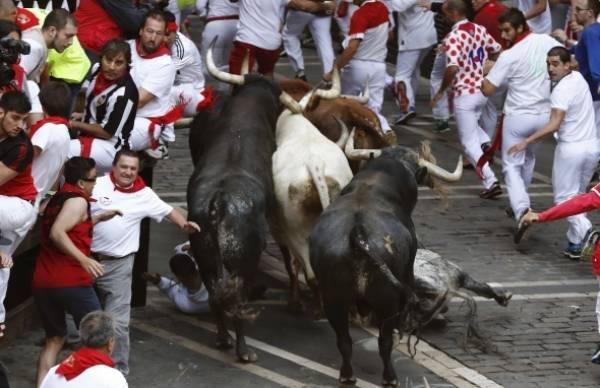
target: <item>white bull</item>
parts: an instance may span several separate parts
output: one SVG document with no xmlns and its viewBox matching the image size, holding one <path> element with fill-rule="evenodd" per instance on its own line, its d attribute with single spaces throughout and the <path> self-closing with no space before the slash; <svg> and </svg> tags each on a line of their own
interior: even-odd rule
<svg viewBox="0 0 600 388">
<path fill-rule="evenodd" d="M 272 160 L 274 187 L 278 206 L 275 236 L 286 256 L 286 268 L 290 277 L 291 285 L 290 306 L 299 306 L 297 274 L 291 259 L 286 253 L 284 247 L 288 248 L 290 253 L 302 267 L 307 283 L 313 292 L 316 299 L 320 300 L 315 276 L 310 264 L 308 238 L 320 214 L 351 180 L 353 175 L 346 157 L 342 149 L 349 135 L 344 126 L 342 136 L 337 144 L 327 138 L 307 119 L 302 115 L 285 110 L 278 119 L 276 129 L 276 143 L 277 147 Z M 310 96 L 305 96 L 299 105 L 304 105 Z"/>
</svg>

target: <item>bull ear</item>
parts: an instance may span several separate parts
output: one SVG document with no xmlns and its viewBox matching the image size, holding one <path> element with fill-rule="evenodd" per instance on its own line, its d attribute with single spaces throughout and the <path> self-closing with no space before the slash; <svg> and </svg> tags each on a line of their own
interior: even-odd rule
<svg viewBox="0 0 600 388">
<path fill-rule="evenodd" d="M 417 182 L 417 183 L 422 184 L 425 180 L 426 176 L 427 178 L 428 172 L 427 167 L 420 167 L 416 170 L 415 174 L 415 178 Z"/>
</svg>

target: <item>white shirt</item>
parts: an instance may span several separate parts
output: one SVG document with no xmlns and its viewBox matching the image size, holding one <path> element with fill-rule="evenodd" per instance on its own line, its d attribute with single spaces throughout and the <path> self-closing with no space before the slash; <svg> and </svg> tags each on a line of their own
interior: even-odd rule
<svg viewBox="0 0 600 388">
<path fill-rule="evenodd" d="M 358 10 L 353 13 L 350 23 L 348 40 L 357 39 L 362 40 L 353 58 L 357 60 L 380 62 L 384 62 L 387 52 L 387 39 L 390 25 L 389 20 L 389 12 L 384 2 L 373 0 L 368 0 L 363 3 Z"/>
<path fill-rule="evenodd" d="M 290 0 L 240 0 L 239 17 L 238 29 L 234 40 L 253 45 L 260 48 L 268 50 L 276 50 L 282 45 L 282 37 L 281 32 L 284 19 L 285 10 Z"/>
<path fill-rule="evenodd" d="M 539 15 L 526 21 L 533 32 L 541 34 L 550 34 L 552 29 L 552 24 L 549 1 L 548 0 L 545 10 Z M 517 8 L 525 14 L 536 4 L 536 0 L 516 0 L 517 4 Z"/>
<path fill-rule="evenodd" d="M 541 114 L 550 112 L 550 80 L 547 72 L 546 57 L 547 52 L 552 48 L 559 45 L 554 39 L 547 35 L 531 33 L 509 49 L 502 52 L 486 78 L 490 82 L 496 87 L 507 86 L 508 90 L 503 112 L 507 115 L 530 114 Z"/>
<path fill-rule="evenodd" d="M 63 375 L 54 373 L 59 366 L 58 364 L 50 369 L 41 384 L 40 388 L 120 388 L 128 388 L 127 382 L 121 372 L 114 368 L 109 367 L 105 365 L 97 365 L 89 368 L 73 379 L 67 381 Z"/>
<path fill-rule="evenodd" d="M 33 178 L 35 186 L 38 192 L 38 196 L 44 196 L 57 180 L 60 174 L 62 166 L 68 158 L 70 139 L 68 128 L 63 124 L 46 123 L 36 131 L 31 139 L 32 145 L 38 147 L 43 151 L 33 161 L 31 174 Z"/>
<path fill-rule="evenodd" d="M 196 45 L 189 38 L 177 31 L 177 37 L 171 48 L 171 56 L 176 70 L 175 85 L 186 84 L 192 84 L 195 88 L 200 89 L 204 88 L 205 81 L 202 69 L 203 69 L 202 59 L 199 51 Z"/>
<path fill-rule="evenodd" d="M 207 16 L 208 18 L 217 17 L 237 15 L 239 14 L 239 7 L 238 3 L 231 2 L 230 0 L 199 0 L 197 3 L 197 7 L 201 3 L 203 3 L 205 7 L 208 2 L 208 11 Z"/>
<path fill-rule="evenodd" d="M 173 302 L 179 310 L 187 314 L 193 314 L 202 313 L 210 311 L 208 300 L 209 300 L 209 293 L 203 285 L 199 290 L 192 292 L 181 284 L 162 276 L 158 285 L 159 290 Z M 190 255 L 190 260 L 195 260 L 191 257 Z"/>
<path fill-rule="evenodd" d="M 414 50 L 426 48 L 434 45 L 437 41 L 437 35 L 434 24 L 434 13 L 416 5 L 417 0 L 390 0 L 392 10 L 398 12 L 398 51 Z"/>
<path fill-rule="evenodd" d="M 576 71 L 571 71 L 571 73 L 563 77 L 554 88 L 550 97 L 552 109 L 559 109 L 566 112 L 565 116 L 558 132 L 558 142 L 568 143 L 594 140 L 598 137 L 595 124 L 595 114 L 591 95 L 588 84 L 580 73 Z"/>
<path fill-rule="evenodd" d="M 94 226 L 92 248 L 93 252 L 115 257 L 122 257 L 137 251 L 139 247 L 140 225 L 144 218 L 149 217 L 159 222 L 173 210 L 171 206 L 161 200 L 151 188 L 146 187 L 139 191 L 132 193 L 124 193 L 116 190 L 108 174 L 97 180 L 92 196 L 97 201 L 91 203 L 91 210 L 92 214 L 111 209 L 120 209 L 124 216 L 116 216 L 110 220 L 98 223 Z"/>
<path fill-rule="evenodd" d="M 32 80 L 39 83 L 40 81 L 40 76 L 44 69 L 47 62 L 48 50 L 40 28 L 30 28 L 22 32 L 22 40 L 26 42 L 30 45 L 30 53 L 26 55 L 21 55 L 19 65 L 25 70 L 28 79 Z"/>
<path fill-rule="evenodd" d="M 172 109 L 170 97 L 171 88 L 174 83 L 176 70 L 170 55 L 163 55 L 153 58 L 144 59 L 140 57 L 137 49 L 135 40 L 129 40 L 132 60 L 130 73 L 138 88 L 142 88 L 149 92 L 156 97 L 149 102 L 143 107 L 137 109 L 137 117 L 144 117 L 149 118 L 162 116 Z"/>
</svg>

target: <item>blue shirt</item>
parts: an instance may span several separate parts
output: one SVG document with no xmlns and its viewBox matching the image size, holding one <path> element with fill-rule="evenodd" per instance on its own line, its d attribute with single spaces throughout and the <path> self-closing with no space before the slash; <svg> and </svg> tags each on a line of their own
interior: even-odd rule
<svg viewBox="0 0 600 388">
<path fill-rule="evenodd" d="M 600 100 L 600 96 L 598 93 L 598 88 L 600 85 L 600 23 L 595 22 L 584 29 L 579 40 L 577 45 L 574 48 L 575 57 L 579 65 L 579 70 L 587 82 L 589 86 L 592 95 L 592 99 L 596 101 Z"/>
</svg>

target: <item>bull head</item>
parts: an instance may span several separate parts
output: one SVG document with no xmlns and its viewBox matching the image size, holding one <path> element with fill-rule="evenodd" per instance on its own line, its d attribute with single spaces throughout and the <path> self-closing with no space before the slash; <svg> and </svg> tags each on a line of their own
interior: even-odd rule
<svg viewBox="0 0 600 388">
<path fill-rule="evenodd" d="M 463 168 L 462 159 L 462 155 L 459 155 L 457 166 L 454 172 L 450 172 L 425 159 L 418 155 L 418 165 L 427 168 L 428 173 L 441 180 L 448 182 L 455 182 L 461 179 Z M 345 148 L 345 155 L 351 160 L 365 160 L 379 157 L 384 151 L 377 149 L 355 149 L 354 146 L 354 129 L 353 129 L 347 142 Z"/>
<path fill-rule="evenodd" d="M 245 81 L 245 77 L 241 75 L 232 74 L 218 69 L 214 62 L 213 55 L 213 50 L 217 37 L 214 38 L 209 47 L 206 56 L 206 64 L 208 72 L 215 78 L 223 82 L 238 86 L 244 85 Z M 291 111 L 295 113 L 302 113 L 302 108 L 290 95 L 283 91 L 282 91 L 279 97 L 280 102 Z M 247 67 L 245 64 L 241 67 Z"/>
</svg>

